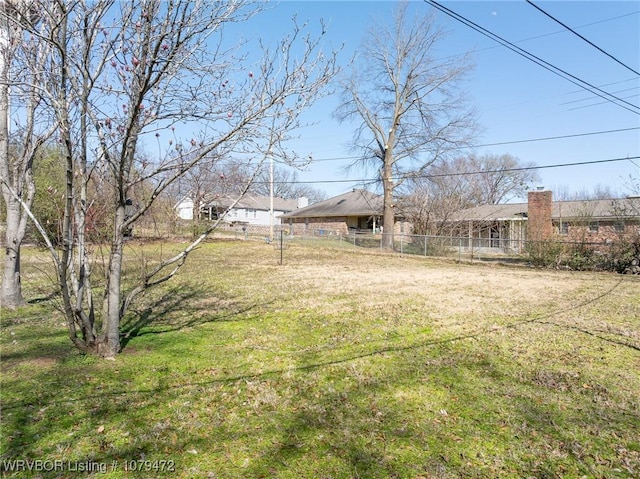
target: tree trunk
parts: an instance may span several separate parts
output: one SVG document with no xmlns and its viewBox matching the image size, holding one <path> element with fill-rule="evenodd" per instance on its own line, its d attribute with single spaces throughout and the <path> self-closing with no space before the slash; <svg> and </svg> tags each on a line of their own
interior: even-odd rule
<svg viewBox="0 0 640 479">
<path fill-rule="evenodd" d="M 20 204 L 13 198 L 5 194 L 5 200 L 7 204 L 7 213 L 5 243 L 5 257 L 4 268 L 1 291 L 1 302 L 3 307 L 8 307 L 13 308 L 26 304 L 22 295 L 21 282 L 20 248 L 22 240 L 20 233 Z"/>
<path fill-rule="evenodd" d="M 103 314 L 103 320 L 102 331 L 98 339 L 97 352 L 100 356 L 107 358 L 113 357 L 120 352 L 121 347 L 120 342 L 120 321 L 123 313 L 121 305 L 121 282 L 123 255 L 123 226 L 125 213 L 125 209 L 124 205 L 119 205 L 116 211 L 114 239 L 112 247 L 108 269 Z"/>
<path fill-rule="evenodd" d="M 17 191 L 21 191 L 21 197 L 27 208 L 31 207 L 35 192 L 35 188 L 30 171 L 17 173 L 14 182 L 19 184 L 12 185 L 12 193 L 4 183 L 2 189 L 6 207 L 5 260 L 2 284 L 0 291 L 0 302 L 7 307 L 17 307 L 25 304 L 21 286 L 21 272 L 20 249 L 26 233 L 28 215 L 23 211 L 21 203 L 14 195 Z"/>
<path fill-rule="evenodd" d="M 3 181 L 0 185 L 5 202 L 6 210 L 5 258 L 0 300 L 3 307 L 16 307 L 24 304 L 21 288 L 20 261 L 20 248 L 22 240 L 20 233 L 20 204 L 9 189 L 9 184 L 4 184 L 16 176 L 10 174 L 9 144 L 9 63 L 10 59 L 8 26 L 4 17 L 0 21 L 0 154 L 1 176 Z"/>
<path fill-rule="evenodd" d="M 384 157 L 384 162 L 382 174 L 383 194 L 383 223 L 382 248 L 392 250 L 394 245 L 394 236 L 395 214 L 393 199 L 394 185 L 392 175 L 392 150 L 389 148 L 385 148 Z"/>
</svg>

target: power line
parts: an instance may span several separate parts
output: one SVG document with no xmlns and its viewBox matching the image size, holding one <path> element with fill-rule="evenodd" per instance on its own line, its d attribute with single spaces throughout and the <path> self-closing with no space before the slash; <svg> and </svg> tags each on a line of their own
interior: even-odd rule
<svg viewBox="0 0 640 479">
<path fill-rule="evenodd" d="M 565 102 L 559 103 L 559 105 L 566 105 L 574 103 L 584 102 L 586 101 L 590 101 L 593 99 L 590 97 L 588 98 L 582 98 Z M 637 87 L 633 87 L 631 88 L 627 88 L 622 90 L 618 90 L 612 93 L 618 94 L 627 92 L 632 91 L 637 91 L 638 89 Z M 628 98 L 633 96 L 637 96 L 639 94 L 634 94 L 636 95 L 630 95 L 624 98 Z"/>
<path fill-rule="evenodd" d="M 433 0 L 423 0 L 440 11 L 480 33 L 510 49 L 514 52 L 533 62 L 549 71 L 586 90 L 635 114 L 640 114 L 640 107 L 615 96 L 569 73 L 562 69 L 551 64 L 495 34 L 448 8 Z"/>
<path fill-rule="evenodd" d="M 629 156 L 627 157 L 566 163 L 560 163 L 548 165 L 540 165 L 480 171 L 434 174 L 412 175 L 411 178 L 432 178 L 447 177 L 476 175 L 522 171 L 556 168 L 565 167 L 580 166 L 628 161 L 634 164 L 633 160 L 639 160 L 640 156 Z M 276 181 L 275 183 L 287 184 L 291 183 L 300 184 L 322 184 L 351 183 L 372 184 L 378 182 L 380 178 L 365 178 L 363 179 L 342 179 L 306 181 Z M 393 177 L 394 181 L 407 179 L 405 177 Z"/>
<path fill-rule="evenodd" d="M 640 127 L 632 127 L 628 128 L 603 131 L 583 133 L 566 135 L 546 137 L 533 139 L 518 140 L 512 141 L 493 143 L 478 145 L 474 145 L 473 148 L 477 148 L 491 146 L 495 146 L 513 144 L 533 142 L 553 140 L 588 136 L 621 132 L 637 130 L 640 129 Z"/>
<path fill-rule="evenodd" d="M 598 103 L 593 103 L 577 107 L 567 109 L 570 111 L 587 108 L 598 105 L 606 103 L 607 102 L 596 102 Z M 635 94 L 633 95 L 629 95 L 623 98 L 634 98 L 640 96 L 640 94 Z"/>
<path fill-rule="evenodd" d="M 526 2 L 554 21 L 562 26 L 569 31 L 613 60 L 640 77 L 640 73 L 627 65 L 592 42 L 547 12 L 540 7 L 529 0 L 526 0 Z"/>
<path fill-rule="evenodd" d="M 538 138 L 517 140 L 491 143 L 472 145 L 465 148 L 466 149 L 479 148 L 494 146 L 498 146 L 523 143 L 555 140 L 606 134 L 631 131 L 640 129 L 640 127 L 632 127 L 628 128 L 591 132 L 555 136 Z M 359 156 L 342 156 L 344 157 L 313 158 L 313 162 L 325 162 L 334 161 L 357 160 L 362 158 Z"/>
<path fill-rule="evenodd" d="M 580 25 L 575 28 L 583 28 L 608 22 L 631 16 L 640 14 L 640 10 L 636 10 L 628 13 Z M 549 33 L 541 34 L 515 41 L 518 44 L 563 33 L 564 33 L 564 30 L 557 30 Z M 499 44 L 471 50 L 467 53 L 477 53 L 494 49 L 503 46 Z M 637 78 L 630 78 L 630 79 L 599 85 L 597 86 L 600 88 L 632 81 L 637 81 Z M 580 93 L 585 91 L 584 87 L 579 90 L 569 91 L 568 94 Z M 448 59 L 457 57 L 461 57 L 465 54 L 455 54 L 444 58 Z M 621 93 L 617 91 L 612 93 L 614 94 Z M 528 102 L 536 100 L 528 100 Z"/>
<path fill-rule="evenodd" d="M 627 17 L 632 15 L 636 15 L 640 14 L 640 9 L 635 11 L 613 17 L 608 18 L 593 22 L 580 25 L 575 28 L 583 28 L 608 22 L 616 20 Z M 514 42 L 515 43 L 522 43 L 537 39 L 543 38 L 559 34 L 564 32 L 564 30 L 559 30 L 548 33 L 541 34 L 530 37 L 525 38 Z M 470 53 L 475 53 L 490 50 L 495 48 L 499 48 L 499 45 L 490 46 L 476 49 L 470 51 Z M 606 84 L 601 86 L 607 86 Z"/>
<path fill-rule="evenodd" d="M 532 166 L 501 169 L 471 172 L 464 172 L 443 174 L 427 175 L 421 176 L 425 178 L 456 176 L 461 176 L 483 174 L 509 172 L 535 170 L 553 168 L 575 166 L 580 166 L 596 164 L 608 163 L 624 161 L 629 161 L 640 158 L 640 156 L 634 156 L 636 157 L 612 158 L 614 159 L 597 160 L 569 163 L 561 163 L 549 165 Z"/>
</svg>

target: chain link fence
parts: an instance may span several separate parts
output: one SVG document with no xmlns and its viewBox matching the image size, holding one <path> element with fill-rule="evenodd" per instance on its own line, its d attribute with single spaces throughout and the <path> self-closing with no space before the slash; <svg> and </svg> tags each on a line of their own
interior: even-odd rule
<svg viewBox="0 0 640 479">
<path fill-rule="evenodd" d="M 400 254 L 449 258 L 462 261 L 502 262 L 576 270 L 592 270 L 615 271 L 622 273 L 640 274 L 640 237 L 621 238 L 617 241 L 598 242 L 549 240 L 541 241 L 459 237 L 450 237 L 394 233 L 389 241 L 393 246 L 393 251 Z M 309 230 L 301 234 L 286 237 L 291 241 L 302 241 L 312 244 L 332 244 L 360 248 L 384 250 L 383 234 L 376 234 L 354 230 L 346 234 L 328 234 L 322 230 Z M 280 235 L 287 236 L 287 230 L 282 228 Z"/>
</svg>

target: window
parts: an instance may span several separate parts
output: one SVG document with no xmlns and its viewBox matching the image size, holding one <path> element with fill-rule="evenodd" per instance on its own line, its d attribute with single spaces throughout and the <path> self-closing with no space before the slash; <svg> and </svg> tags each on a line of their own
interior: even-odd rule
<svg viewBox="0 0 640 479">
<path fill-rule="evenodd" d="M 599 230 L 599 225 L 598 221 L 592 221 L 589 223 L 588 230 L 591 233 L 597 233 Z"/>
<path fill-rule="evenodd" d="M 624 233 L 625 229 L 625 225 L 623 221 L 618 221 L 614 223 L 614 231 L 617 233 Z"/>
<path fill-rule="evenodd" d="M 561 221 L 559 227 L 559 234 L 563 235 L 567 235 L 569 231 L 569 226 L 568 222 L 564 221 Z"/>
</svg>

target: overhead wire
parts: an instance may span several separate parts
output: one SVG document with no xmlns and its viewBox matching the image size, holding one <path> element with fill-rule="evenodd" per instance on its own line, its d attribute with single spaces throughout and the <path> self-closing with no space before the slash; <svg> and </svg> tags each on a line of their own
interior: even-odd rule
<svg viewBox="0 0 640 479">
<path fill-rule="evenodd" d="M 535 8 L 546 16 L 562 26 L 567 30 L 575 35 L 590 45 L 616 62 L 636 75 L 640 76 L 640 73 L 601 48 L 567 25 L 534 3 L 530 0 L 525 0 L 528 4 Z"/>
<path fill-rule="evenodd" d="M 468 149 L 481 148 L 493 146 L 498 146 L 514 144 L 534 142 L 555 140 L 573 138 L 615 133 L 626 132 L 636 130 L 640 130 L 640 127 L 631 127 L 627 128 L 590 132 L 554 136 L 537 138 L 488 143 L 466 146 L 459 149 Z M 338 157 L 314 158 L 313 157 L 312 162 L 327 162 L 334 161 L 357 160 L 362 158 L 359 156 L 342 156 Z"/>
<path fill-rule="evenodd" d="M 481 170 L 466 172 L 455 172 L 451 173 L 411 175 L 411 179 L 424 179 L 444 177 L 466 176 L 488 174 L 535 170 L 565 167 L 579 166 L 628 161 L 635 165 L 634 160 L 640 159 L 640 156 L 629 156 L 625 157 L 564 163 L 559 163 L 548 165 L 537 165 L 490 170 Z M 274 183 L 317 184 L 351 183 L 372 184 L 377 183 L 380 178 L 350 179 L 314 180 L 280 181 L 274 181 Z M 407 179 L 403 177 L 396 176 L 392 178 L 394 181 Z M 260 181 L 255 182 L 260 184 Z"/>
<path fill-rule="evenodd" d="M 611 102 L 634 113 L 640 114 L 617 101 L 639 110 L 639 107 L 597 87 L 553 65 L 480 26 L 433 0 L 423 0 L 439 10 L 484 35 L 553 73 L 580 87 L 581 91 L 585 90 L 611 103 Z M 462 176 L 521 171 L 563 167 L 578 166 L 627 161 L 637 165 L 633 160 L 640 159 L 640 156 L 627 156 L 629 157 L 576 162 L 572 163 L 564 163 L 493 170 L 439 174 L 427 174 L 412 176 L 412 178 L 431 178 L 451 176 Z M 638 130 L 640 126 L 620 129 L 528 139 L 490 143 L 469 146 L 464 149 L 504 145 L 571 138 Z M 379 178 L 365 178 L 363 179 L 344 179 L 295 181 L 295 183 L 302 184 L 353 183 L 368 184 L 378 183 Z M 344 156 L 329 158 L 314 158 L 313 162 L 356 160 L 362 158 L 358 156 Z M 628 69 L 637 75 L 638 72 L 623 64 Z M 534 4 L 527 0 L 532 6 L 539 8 Z M 559 21 L 564 28 L 570 29 Z M 396 176 L 395 180 L 404 179 Z M 578 32 L 571 31 L 579 36 Z M 593 45 L 604 53 L 610 55 Z M 621 62 L 614 58 L 619 64 Z"/>
<path fill-rule="evenodd" d="M 599 105 L 606 103 L 601 101 L 600 102 L 592 103 L 585 105 L 580 106 L 571 108 L 568 108 L 568 111 L 573 111 Z M 623 97 L 626 98 L 635 98 L 640 96 L 640 92 L 639 94 L 630 95 Z"/>
<path fill-rule="evenodd" d="M 450 9 L 433 0 L 423 0 L 428 4 L 445 14 L 506 47 L 512 51 L 572 83 L 587 91 L 621 107 L 633 113 L 640 115 L 640 107 L 624 100 L 593 85 L 523 49 Z"/>
</svg>

